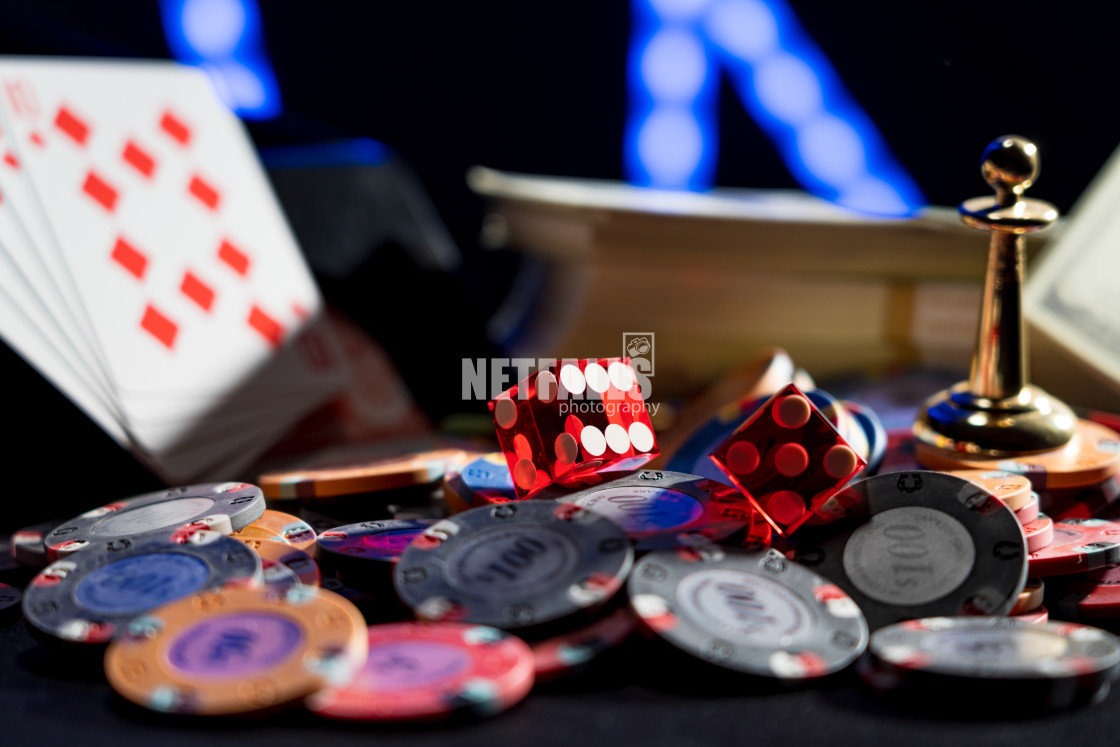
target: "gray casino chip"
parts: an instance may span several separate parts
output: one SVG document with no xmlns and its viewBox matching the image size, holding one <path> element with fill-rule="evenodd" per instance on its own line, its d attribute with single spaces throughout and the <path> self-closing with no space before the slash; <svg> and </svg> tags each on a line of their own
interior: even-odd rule
<svg viewBox="0 0 1120 747">
<path fill-rule="evenodd" d="M 89 511 L 57 526 L 42 538 L 50 560 L 54 561 L 93 544 L 111 549 L 115 541 L 158 532 L 171 532 L 184 525 L 200 523 L 222 534 L 229 534 L 245 527 L 263 515 L 266 505 L 262 491 L 255 485 L 237 482 L 226 482 L 177 487 L 126 498 Z"/>
<path fill-rule="evenodd" d="M 262 579 L 261 559 L 245 543 L 211 531 L 196 531 L 183 543 L 158 535 L 116 541 L 114 548 L 99 552 L 80 552 L 51 563 L 34 578 L 23 594 L 23 613 L 28 623 L 38 632 L 62 641 L 90 644 L 105 643 L 137 616 L 171 601 L 202 590 L 231 583 L 258 585 Z"/>
<path fill-rule="evenodd" d="M 868 657 L 860 663 L 859 674 L 873 689 L 900 694 L 921 690 L 941 708 L 963 705 L 991 704 L 1002 698 L 1011 702 L 1020 713 L 1042 708 L 1061 708 L 1098 702 L 1106 696 L 1120 672 L 1120 641 L 1112 634 L 1092 627 L 1066 622 L 1033 623 L 1004 617 L 941 617 L 913 620 L 885 627 L 872 634 L 868 648 Z"/>
<path fill-rule="evenodd" d="M 868 641 L 868 625 L 855 602 L 830 581 L 773 550 L 750 552 L 711 545 L 650 553 L 637 562 L 628 583 L 631 606 L 646 627 L 681 650 L 720 667 L 762 677 L 799 680 L 825 676 L 849 666 L 864 650 Z"/>
<path fill-rule="evenodd" d="M 468 510 L 433 524 L 411 542 L 402 554 L 394 572 L 394 585 L 399 596 L 420 619 L 464 621 L 506 629 L 525 629 L 597 610 L 619 591 L 633 562 L 633 550 L 623 530 L 604 516 L 575 505 L 545 500 L 524 500 Z"/>
<path fill-rule="evenodd" d="M 1025 538 L 1015 514 L 999 500 L 969 480 L 942 473 L 925 471 L 881 474 L 852 484 L 833 497 L 823 508 L 834 521 L 822 526 L 804 526 L 796 535 L 795 559 L 836 583 L 850 595 L 862 609 L 872 630 L 903 620 L 946 615 L 1005 615 L 1011 610 L 1026 582 L 1028 565 Z"/>
</svg>

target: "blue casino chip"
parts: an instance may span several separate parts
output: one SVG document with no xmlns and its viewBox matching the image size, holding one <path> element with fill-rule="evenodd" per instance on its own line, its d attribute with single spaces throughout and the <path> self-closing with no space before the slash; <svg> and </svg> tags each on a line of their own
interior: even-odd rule
<svg viewBox="0 0 1120 747">
<path fill-rule="evenodd" d="M 464 467 L 460 474 L 460 479 L 467 495 L 463 496 L 473 506 L 486 502 L 478 500 L 496 494 L 514 500 L 516 496 L 513 480 L 504 455 L 498 452 L 474 460 Z"/>
<path fill-rule="evenodd" d="M 865 476 L 877 474 L 883 462 L 886 453 L 887 441 L 887 435 L 880 419 L 873 409 L 867 405 L 850 401 L 844 401 L 841 403 L 862 429 L 868 443 L 867 464 L 860 476 Z"/>
<path fill-rule="evenodd" d="M 602 515 L 570 503 L 533 499 L 471 509 L 435 523 L 405 548 L 394 570 L 394 585 L 399 598 L 422 620 L 468 622 L 509 630 L 532 629 L 535 635 L 554 623 L 570 630 L 571 624 L 595 616 L 620 590 L 633 563 L 633 549 L 621 527 Z"/>
<path fill-rule="evenodd" d="M 211 574 L 205 561 L 193 556 L 179 553 L 149 553 L 121 559 L 107 566 L 100 567 L 87 574 L 76 583 L 73 594 L 75 602 L 84 609 L 99 615 L 134 615 L 204 588 Z"/>
<path fill-rule="evenodd" d="M 162 536 L 150 536 L 136 540 L 119 540 L 112 549 L 82 551 L 50 564 L 32 580 L 23 597 L 23 615 L 36 631 L 57 640 L 92 644 L 105 643 L 136 617 L 169 602 L 199 591 L 231 583 L 259 584 L 262 572 L 261 560 L 246 544 L 211 531 L 197 531 L 181 543 Z"/>
</svg>

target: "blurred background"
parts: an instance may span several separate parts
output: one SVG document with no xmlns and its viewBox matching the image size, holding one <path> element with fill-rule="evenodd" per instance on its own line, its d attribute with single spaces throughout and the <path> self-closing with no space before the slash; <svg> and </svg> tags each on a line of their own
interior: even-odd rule
<svg viewBox="0 0 1120 747">
<path fill-rule="evenodd" d="M 977 169 L 982 148 L 999 133 L 1016 132 L 1035 140 L 1043 156 L 1043 176 L 1034 192 L 1067 212 L 1120 141 L 1105 104 L 1120 71 L 1113 51 L 1120 6 L 1101 3 L 815 3 L 792 0 L 570 0 L 566 2 L 299 2 L 240 0 L 119 0 L 104 4 L 66 0 L 8 0 L 0 5 L 0 54 L 173 58 L 210 68 L 245 120 L 329 303 L 356 322 L 388 354 L 420 408 L 433 423 L 464 408 L 458 385 L 461 358 L 518 353 L 616 355 L 620 352 L 521 345 L 542 299 L 557 292 L 551 263 L 508 238 L 497 207 L 469 188 L 466 174 L 473 165 L 522 174 L 624 181 L 654 187 L 805 190 L 848 205 L 898 215 L 986 193 Z M 57 422 L 65 423 L 70 444 L 108 441 L 8 350 L 3 368 L 46 414 L 31 440 L 50 439 Z M 798 346 L 763 334 L 744 337 L 710 366 L 690 369 L 671 393 L 684 394 L 763 343 Z M 856 142 L 879 203 L 855 195 L 831 144 Z M 705 291 L 702 277 L 688 295 L 650 281 L 654 302 L 680 316 Z M 812 148 L 805 106 L 844 123 Z M 979 284 L 985 242 L 976 240 L 976 261 L 946 276 Z M 686 241 L 661 265 L 675 278 L 694 261 Z M 695 324 L 720 324 L 741 309 L 730 303 L 706 308 Z M 807 286 L 801 328 L 829 315 Z M 814 259 L 781 267 L 785 280 L 815 273 Z M 572 304 L 603 302 L 609 287 L 573 295 Z M 790 63 L 762 79 L 763 52 Z M 937 265 L 936 243 L 913 249 L 927 265 Z M 827 231 L 812 237 L 817 253 L 828 252 Z M 843 266 L 845 248 L 860 237 L 838 242 L 834 262 Z M 663 129 L 642 128 L 667 111 Z M 727 324 L 754 326 L 761 320 L 736 317 Z M 965 327 L 974 324 L 975 312 L 965 304 Z M 622 318 L 610 335 L 630 328 Z M 880 250 L 890 258 L 889 235 Z"/>
<path fill-rule="evenodd" d="M 464 173 L 473 163 L 528 173 L 616 179 L 623 178 L 623 141 L 627 107 L 627 59 L 633 24 L 642 6 L 659 6 L 655 0 L 537 3 L 491 0 L 485 3 L 431 2 L 318 2 L 203 0 L 194 4 L 213 14 L 206 23 L 222 25 L 226 6 L 245 6 L 260 17 L 262 42 L 279 86 L 281 126 L 253 128 L 260 142 L 346 134 L 373 137 L 403 154 L 414 167 L 459 246 L 468 252 L 476 242 L 481 207 L 465 187 Z M 931 6 L 874 0 L 844 5 L 787 0 L 775 6 L 787 6 L 931 204 L 953 205 L 982 187 L 975 177 L 980 149 L 994 136 L 1011 130 L 1032 137 L 1045 153 L 1045 195 L 1063 209 L 1068 208 L 1120 139 L 1100 106 L 1120 73 L 1112 48 L 1120 9 L 1113 4 L 946 2 Z M 165 58 L 173 55 L 161 14 L 160 0 L 116 0 L 110 5 L 67 0 L 9 0 L 0 6 L 0 42 L 5 53 Z M 726 186 L 798 187 L 770 140 L 744 108 L 725 69 L 716 73 L 720 138 L 713 183 Z M 663 6 L 701 7 L 709 0 L 661 0 Z"/>
</svg>

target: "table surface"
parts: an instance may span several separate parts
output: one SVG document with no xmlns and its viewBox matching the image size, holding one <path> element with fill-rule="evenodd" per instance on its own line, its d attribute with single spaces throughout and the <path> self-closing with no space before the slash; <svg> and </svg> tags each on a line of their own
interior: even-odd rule
<svg viewBox="0 0 1120 747">
<path fill-rule="evenodd" d="M 992 686 L 991 703 L 1002 715 L 962 715 L 947 705 L 947 694 L 930 693 L 930 705 L 920 710 L 889 703 L 862 686 L 851 670 L 819 684 L 782 689 L 767 684 L 745 686 L 742 680 L 690 664 L 660 643 L 637 639 L 612 652 L 583 674 L 537 688 L 513 710 L 482 721 L 400 727 L 327 721 L 296 708 L 250 719 L 169 717 L 144 711 L 118 698 L 104 681 L 99 656 L 78 656 L 36 642 L 21 619 L 0 627 L 0 699 L 5 711 L 1 743 L 19 745 L 98 743 L 180 745 L 287 745 L 406 744 L 418 746 L 458 743 L 571 747 L 572 743 L 616 745 L 809 744 L 905 744 L 909 746 L 955 744 L 1015 745 L 1116 744 L 1120 733 L 1120 697 L 1114 692 L 1096 706 L 1047 714 L 1001 700 L 998 686 Z"/>
</svg>

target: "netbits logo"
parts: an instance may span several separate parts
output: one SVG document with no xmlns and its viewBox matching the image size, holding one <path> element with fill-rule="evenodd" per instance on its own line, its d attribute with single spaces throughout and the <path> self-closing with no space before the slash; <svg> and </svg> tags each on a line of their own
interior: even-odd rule
<svg viewBox="0 0 1120 747">
<path fill-rule="evenodd" d="M 538 391 L 549 400 L 560 399 L 563 413 L 607 412 L 620 409 L 645 408 L 655 415 L 659 405 L 650 402 L 653 353 L 653 333 L 628 333 L 624 335 L 625 357 L 632 358 L 629 366 L 617 361 L 605 368 L 591 363 L 582 373 L 574 359 L 522 358 L 462 359 L 462 399 L 467 400 L 494 400 L 513 385 L 528 377 L 532 371 L 555 371 L 559 376 L 548 375 L 547 381 L 538 381 Z M 643 399 L 642 403 L 608 394 L 629 391 L 635 382 L 638 386 Z M 528 399 L 529 391 L 518 390 L 517 399 Z"/>
</svg>

